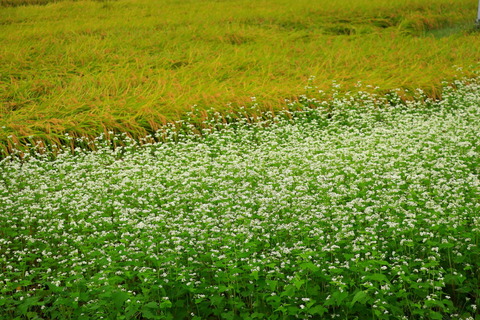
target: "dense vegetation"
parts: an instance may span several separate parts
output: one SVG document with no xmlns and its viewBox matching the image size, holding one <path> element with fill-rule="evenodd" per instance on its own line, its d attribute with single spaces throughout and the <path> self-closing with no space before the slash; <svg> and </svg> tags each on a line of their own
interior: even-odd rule
<svg viewBox="0 0 480 320">
<path fill-rule="evenodd" d="M 14 147 L 41 140 L 49 144 L 63 144 L 65 132 L 75 137 L 86 136 L 92 138 L 109 131 L 124 132 L 136 138 L 155 131 L 166 122 L 180 119 L 195 105 L 201 110 L 212 108 L 226 114 L 250 103 L 251 96 L 255 96 L 264 110 L 278 110 L 286 107 L 285 99 L 294 100 L 305 93 L 304 87 L 311 75 L 316 76 L 315 85 L 325 91 L 335 79 L 347 90 L 352 89 L 358 81 L 380 87 L 384 90 L 421 88 L 432 97 L 440 97 L 441 82 L 469 73 L 480 59 L 479 33 L 470 31 L 476 16 L 476 0 L 409 0 L 401 1 L 379 0 L 334 1 L 286 0 L 184 0 L 54 1 L 32 0 L 0 0 L 0 52 L 0 152 L 4 155 L 12 151 Z"/>
<path fill-rule="evenodd" d="M 36 155 L 15 154 L 0 163 L 0 319 L 406 319 L 479 319 L 480 289 L 480 82 L 474 80 L 455 83 L 456 89 L 445 87 L 442 101 L 432 101 L 416 90 L 416 101 L 406 103 L 393 93 L 384 96 L 361 93 L 324 103 L 304 97 L 296 113 L 266 114 L 263 121 L 249 123 L 250 119 L 223 122 L 219 115 L 208 121 L 201 137 L 190 124 L 160 131 L 150 139 L 165 141 L 141 145 L 123 135 L 96 139 L 97 151 L 87 152 L 88 141 L 78 141 L 85 149 L 61 152 L 54 157 L 39 146 Z M 127 146 L 112 148 L 120 139 Z"/>
<path fill-rule="evenodd" d="M 0 0 L 0 319 L 331 319 L 398 319 L 479 320 L 480 290 L 480 51 L 478 30 L 472 29 L 478 3 L 471 0 L 337 0 L 118 0 L 114 1 Z"/>
</svg>

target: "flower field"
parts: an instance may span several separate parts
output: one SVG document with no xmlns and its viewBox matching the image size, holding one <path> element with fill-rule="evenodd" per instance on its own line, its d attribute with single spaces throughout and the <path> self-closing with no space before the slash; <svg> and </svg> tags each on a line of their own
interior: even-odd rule
<svg viewBox="0 0 480 320">
<path fill-rule="evenodd" d="M 150 138 L 163 141 L 141 145 L 121 135 L 113 139 L 97 138 L 97 151 L 62 151 L 54 158 L 48 151 L 20 157 L 14 154 L 0 161 L 0 319 L 10 319 L 479 319 L 477 307 L 480 303 L 480 82 L 473 80 L 455 82 L 455 88 L 445 87 L 442 101 L 427 99 L 419 90 L 415 101 L 405 102 L 392 93 L 380 96 L 358 92 L 326 103 L 304 97 L 297 106 L 300 111 L 264 116 L 264 120 L 251 123 L 248 118 L 222 122 L 214 116 L 200 135 L 186 123 L 183 131 L 165 129 Z M 124 140 L 125 147 L 111 148 L 115 139 Z"/>
</svg>

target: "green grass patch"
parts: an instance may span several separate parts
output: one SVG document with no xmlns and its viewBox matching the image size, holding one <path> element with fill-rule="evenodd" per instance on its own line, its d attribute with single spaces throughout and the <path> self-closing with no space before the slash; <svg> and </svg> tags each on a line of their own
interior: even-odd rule
<svg viewBox="0 0 480 320">
<path fill-rule="evenodd" d="M 39 144 L 35 154 L 15 154 L 0 161 L 0 318 L 9 319 L 445 319 L 477 319 L 480 296 L 480 170 L 480 81 L 472 80 L 444 88 L 441 102 L 430 99 L 417 89 L 416 100 L 404 102 L 397 94 L 373 95 L 363 92 L 325 102 L 305 97 L 295 107 L 298 112 L 262 115 L 264 120 L 245 118 L 225 122 L 220 113 L 212 116 L 201 132 L 189 122 L 178 122 L 149 137 L 164 142 L 140 144 L 124 134 L 77 142 L 85 147 L 52 155 Z M 88 143 L 97 144 L 96 151 L 88 152 Z M 126 146 L 113 148 L 121 139 Z"/>
<path fill-rule="evenodd" d="M 473 24 L 476 13 L 476 2 L 468 0 L 349 1 L 265 0 L 252 2 L 245 0 L 217 1 L 210 0 L 180 1 L 123 0 L 115 1 L 57 1 L 39 6 L 37 0 L 15 1 L 22 6 L 8 7 L 13 2 L 4 0 L 0 9 L 0 136 L 3 155 L 11 151 L 13 142 L 25 146 L 33 137 L 54 145 L 65 132 L 75 137 L 86 136 L 92 138 L 108 131 L 125 132 L 137 138 L 156 131 L 162 124 L 184 118 L 194 105 L 203 110 L 212 108 L 223 113 L 229 113 L 249 104 L 253 95 L 265 111 L 286 108 L 285 98 L 292 101 L 304 93 L 309 76 L 316 76 L 315 86 L 323 90 L 330 88 L 332 81 L 337 80 L 346 91 L 354 88 L 358 81 L 379 86 L 384 90 L 421 88 L 432 97 L 440 97 L 441 80 L 451 80 L 470 73 L 479 60 L 478 33 L 467 32 L 458 26 Z"/>
</svg>

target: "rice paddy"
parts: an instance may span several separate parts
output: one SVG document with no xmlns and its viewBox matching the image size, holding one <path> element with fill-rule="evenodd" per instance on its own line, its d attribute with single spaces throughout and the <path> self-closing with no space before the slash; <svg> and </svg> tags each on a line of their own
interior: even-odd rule
<svg viewBox="0 0 480 320">
<path fill-rule="evenodd" d="M 369 0 L 348 1 L 266 0 L 252 2 L 245 0 L 214 1 L 210 0 L 182 1 L 121 0 L 115 1 L 85 1 L 1 0 L 0 15 L 0 144 L 3 156 L 15 149 L 41 141 L 49 145 L 62 145 L 65 132 L 74 137 L 96 137 L 107 132 L 126 133 L 137 139 L 156 131 L 164 124 L 185 118 L 185 114 L 196 108 L 202 111 L 213 109 L 224 114 L 235 113 L 241 106 L 250 107 L 251 97 L 256 99 L 262 111 L 276 111 L 288 108 L 288 103 L 307 93 L 304 87 L 312 85 L 326 92 L 336 80 L 345 91 L 354 90 L 358 81 L 386 92 L 398 88 L 411 91 L 420 88 L 436 99 L 441 96 L 442 80 L 450 81 L 471 75 L 477 70 L 480 56 L 479 33 L 473 31 L 477 2 L 470 0 L 407 0 L 403 1 Z M 307 81 L 315 75 L 315 84 Z M 204 116 L 199 113 L 200 123 Z"/>
</svg>

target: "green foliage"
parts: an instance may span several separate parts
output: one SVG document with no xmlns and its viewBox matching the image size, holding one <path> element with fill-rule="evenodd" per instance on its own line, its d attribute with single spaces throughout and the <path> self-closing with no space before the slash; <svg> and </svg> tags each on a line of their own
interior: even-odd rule
<svg viewBox="0 0 480 320">
<path fill-rule="evenodd" d="M 0 318 L 5 319 L 380 319 L 476 319 L 480 302 L 480 232 L 479 207 L 480 179 L 480 85 L 478 79 L 457 81 L 454 87 L 444 87 L 444 100 L 433 100 L 417 89 L 415 101 L 403 101 L 394 91 L 386 95 L 370 94 L 361 91 L 327 101 L 303 96 L 302 102 L 290 105 L 298 111 L 264 115 L 252 123 L 248 117 L 225 118 L 216 112 L 199 128 L 186 121 L 164 127 L 142 145 L 126 135 L 102 136 L 93 141 L 81 141 L 83 148 L 52 152 L 39 145 L 28 154 L 16 153 L 0 161 Z M 89 143 L 96 144 L 96 151 L 88 152 Z"/>
</svg>

